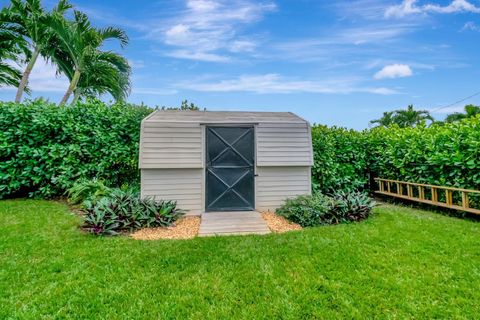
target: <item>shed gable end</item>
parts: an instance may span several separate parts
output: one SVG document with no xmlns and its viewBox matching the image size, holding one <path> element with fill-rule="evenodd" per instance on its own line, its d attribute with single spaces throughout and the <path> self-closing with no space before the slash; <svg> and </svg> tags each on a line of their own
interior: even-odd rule
<svg viewBox="0 0 480 320">
<path fill-rule="evenodd" d="M 312 166 L 312 151 L 310 127 L 307 123 L 260 123 L 257 127 L 257 166 Z"/>
<path fill-rule="evenodd" d="M 202 168 L 203 162 L 202 133 L 201 125 L 189 123 L 170 123 L 152 122 L 144 121 L 142 124 L 140 148 L 139 161 L 139 168 L 146 168 L 157 169 L 166 168 Z"/>
</svg>

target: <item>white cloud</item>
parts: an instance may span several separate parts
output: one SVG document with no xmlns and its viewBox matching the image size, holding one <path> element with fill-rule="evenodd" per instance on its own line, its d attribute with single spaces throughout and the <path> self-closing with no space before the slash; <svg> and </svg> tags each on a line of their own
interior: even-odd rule
<svg viewBox="0 0 480 320">
<path fill-rule="evenodd" d="M 229 50 L 233 52 L 253 52 L 257 45 L 255 42 L 248 40 L 234 40 L 230 45 Z"/>
<path fill-rule="evenodd" d="M 136 94 L 155 95 L 173 95 L 178 93 L 178 91 L 173 89 L 169 89 L 149 88 L 138 88 L 134 87 L 132 90 L 132 94 Z"/>
<path fill-rule="evenodd" d="M 68 79 L 65 76 L 56 74 L 56 68 L 51 64 L 47 63 L 44 59 L 40 57 L 37 61 L 30 75 L 29 80 L 29 86 L 32 92 L 32 93 L 41 92 L 64 92 L 67 90 L 69 83 Z M 16 88 L 12 87 L 5 87 L 0 90 L 16 90 Z M 22 65 L 18 68 L 23 72 L 25 66 Z"/>
<path fill-rule="evenodd" d="M 257 44 L 252 40 L 241 34 L 241 29 L 245 26 L 261 20 L 266 13 L 275 10 L 276 6 L 270 2 L 258 2 L 250 0 L 238 0 L 234 1 L 218 0 L 187 0 L 185 9 L 177 16 L 168 21 L 168 25 L 152 28 L 147 37 L 154 39 L 161 39 L 165 44 L 177 48 L 167 53 L 168 56 L 184 59 L 190 59 L 204 61 L 224 62 L 230 60 L 229 53 L 252 52 Z"/>
<path fill-rule="evenodd" d="M 199 52 L 187 50 L 175 50 L 164 53 L 166 57 L 167 56 L 181 59 L 192 60 L 211 62 L 228 62 L 230 59 L 230 57 L 213 53 L 198 51 Z"/>
<path fill-rule="evenodd" d="M 262 74 L 260 75 L 243 75 L 237 78 L 224 80 L 206 82 L 201 80 L 177 83 L 176 86 L 180 88 L 205 92 L 249 92 L 261 94 L 278 94 L 301 93 L 346 94 L 355 92 L 359 92 L 386 95 L 398 93 L 396 91 L 388 88 L 378 87 L 363 87 L 354 79 L 334 79 L 326 81 L 299 80 L 283 77 L 277 74 Z"/>
<path fill-rule="evenodd" d="M 470 30 L 471 31 L 475 31 L 479 32 L 480 30 L 480 26 L 471 21 L 470 22 L 466 22 L 461 30 L 462 31 Z"/>
<path fill-rule="evenodd" d="M 413 73 L 410 67 L 410 66 L 403 64 L 392 64 L 384 67 L 374 75 L 374 79 L 397 78 L 404 77 L 408 77 L 413 75 Z"/>
<path fill-rule="evenodd" d="M 431 12 L 436 13 L 457 13 L 461 12 L 480 13 L 480 7 L 478 7 L 466 0 L 455 0 L 451 1 L 449 5 L 444 6 L 436 4 L 417 5 L 418 0 L 403 0 L 402 4 L 390 6 L 386 9 L 384 14 L 386 18 L 395 17 L 400 18 L 406 16 L 414 14 L 429 13 Z"/>
<path fill-rule="evenodd" d="M 404 0 L 401 4 L 388 7 L 385 12 L 385 17 L 402 17 L 407 15 L 420 13 L 422 12 L 421 8 L 420 8 L 414 5 L 418 1 L 416 0 Z"/>
<path fill-rule="evenodd" d="M 475 5 L 465 0 L 455 0 L 450 3 L 450 4 L 446 6 L 442 6 L 433 4 L 428 4 L 423 7 L 424 10 L 428 12 L 446 13 L 467 12 L 476 13 L 480 13 L 480 8 L 475 6 Z"/>
</svg>

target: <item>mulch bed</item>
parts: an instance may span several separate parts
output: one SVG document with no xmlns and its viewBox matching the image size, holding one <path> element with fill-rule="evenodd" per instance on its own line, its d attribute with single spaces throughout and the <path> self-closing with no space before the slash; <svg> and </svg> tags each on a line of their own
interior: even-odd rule
<svg viewBox="0 0 480 320">
<path fill-rule="evenodd" d="M 200 224 L 200 217 L 196 216 L 187 216 L 177 221 L 174 225 L 169 227 L 147 228 L 141 229 L 135 232 L 130 235 L 133 239 L 140 240 L 148 240 L 171 239 L 189 239 L 193 238 L 197 236 Z"/>
<path fill-rule="evenodd" d="M 275 233 L 282 233 L 291 231 L 302 230 L 301 226 L 295 223 L 289 221 L 283 217 L 280 216 L 274 213 L 268 212 L 263 212 L 262 215 L 263 218 L 266 222 L 271 231 Z"/>
</svg>

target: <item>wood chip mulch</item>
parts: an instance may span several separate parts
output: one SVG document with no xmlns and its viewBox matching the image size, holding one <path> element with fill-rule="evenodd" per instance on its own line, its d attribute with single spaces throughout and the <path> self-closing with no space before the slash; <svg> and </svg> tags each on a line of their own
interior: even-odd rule
<svg viewBox="0 0 480 320">
<path fill-rule="evenodd" d="M 295 223 L 289 221 L 283 217 L 280 216 L 274 213 L 268 212 L 263 212 L 262 215 L 263 218 L 266 222 L 271 231 L 275 233 L 281 233 L 298 230 L 300 230 L 303 228 L 301 226 Z"/>
<path fill-rule="evenodd" d="M 171 239 L 189 239 L 194 238 L 198 234 L 200 223 L 200 217 L 196 216 L 187 216 L 177 221 L 173 226 L 169 227 L 147 228 L 138 230 L 130 235 L 133 239 L 140 240 L 148 240 Z"/>
</svg>

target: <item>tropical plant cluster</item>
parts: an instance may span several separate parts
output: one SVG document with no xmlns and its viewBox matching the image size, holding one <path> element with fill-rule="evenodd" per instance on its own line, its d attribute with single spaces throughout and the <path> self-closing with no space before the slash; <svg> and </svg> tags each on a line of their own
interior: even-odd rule
<svg viewBox="0 0 480 320">
<path fill-rule="evenodd" d="M 59 107 L 53 104 L 42 101 L 34 101 L 24 104 L 0 103 L 0 197 L 17 197 L 24 196 L 48 198 L 61 196 L 77 181 L 83 179 L 90 180 L 96 178 L 102 180 L 108 187 L 117 187 L 127 183 L 139 183 L 138 162 L 138 152 L 141 120 L 153 111 L 149 107 L 126 104 L 107 105 L 99 101 L 91 101 L 70 106 Z"/>
<path fill-rule="evenodd" d="M 21 102 L 24 92 L 29 91 L 28 82 L 34 66 L 38 63 L 40 57 L 54 65 L 58 73 L 66 76 L 70 82 L 59 104 L 66 104 L 73 94 L 72 105 L 80 99 L 85 99 L 89 97 L 97 97 L 108 93 L 117 101 L 124 101 L 130 92 L 130 80 L 131 68 L 126 58 L 115 52 L 103 49 L 105 42 L 109 40 L 116 40 L 123 49 L 129 42 L 128 37 L 122 29 L 113 27 L 97 28 L 92 25 L 87 15 L 79 10 L 74 10 L 73 6 L 66 0 L 60 0 L 50 12 L 42 6 L 41 0 L 11 0 L 9 5 L 0 10 L 0 86 L 17 87 L 15 102 Z"/>
<path fill-rule="evenodd" d="M 368 218 L 375 203 L 367 194 L 356 191 L 345 192 L 340 191 L 330 196 L 325 195 L 321 193 L 315 193 L 311 195 L 300 196 L 292 199 L 288 199 L 283 206 L 275 212 L 291 221 L 299 224 L 303 227 L 308 227 L 324 225 L 344 223 L 360 221 Z"/>
<path fill-rule="evenodd" d="M 388 127 L 392 125 L 396 125 L 403 128 L 408 127 L 412 127 L 423 124 L 426 124 L 427 122 L 432 123 L 435 121 L 428 110 L 416 110 L 413 105 L 408 105 L 407 109 L 401 109 L 393 111 L 385 112 L 381 118 L 370 121 L 370 125 L 375 125 L 381 127 Z"/>
<path fill-rule="evenodd" d="M 141 199 L 138 193 L 128 190 L 122 190 L 117 188 L 110 191 L 106 196 L 98 198 L 94 201 L 86 200 L 83 204 L 83 209 L 85 213 L 83 225 L 84 229 L 96 235 L 116 235 L 122 232 L 129 232 L 139 228 L 152 227 L 166 227 L 171 225 L 180 217 L 184 214 L 183 210 L 178 209 L 175 201 L 158 201 L 151 198 L 147 198 Z"/>
</svg>

